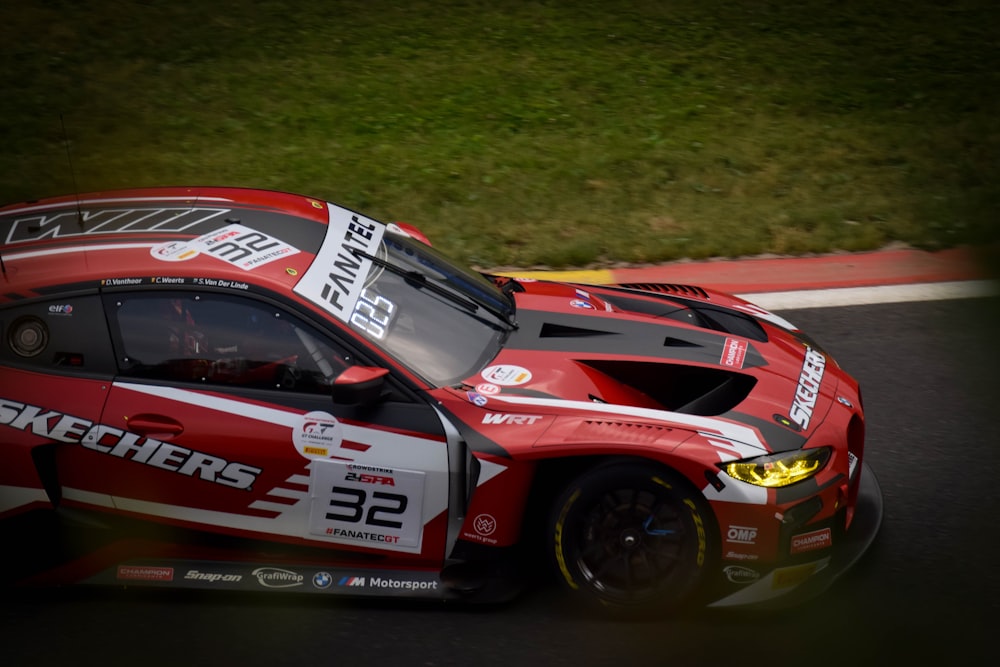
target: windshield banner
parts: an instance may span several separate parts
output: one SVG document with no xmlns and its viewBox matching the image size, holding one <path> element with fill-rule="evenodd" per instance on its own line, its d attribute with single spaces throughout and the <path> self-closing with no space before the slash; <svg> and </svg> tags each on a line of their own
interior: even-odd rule
<svg viewBox="0 0 1000 667">
<path fill-rule="evenodd" d="M 295 286 L 293 291 L 319 305 L 325 310 L 344 322 L 350 321 L 357 302 L 362 293 L 372 262 L 356 255 L 353 251 L 358 250 L 373 255 L 377 254 L 385 229 L 385 224 L 328 203 L 329 219 L 328 227 L 322 247 L 309 269 Z"/>
</svg>

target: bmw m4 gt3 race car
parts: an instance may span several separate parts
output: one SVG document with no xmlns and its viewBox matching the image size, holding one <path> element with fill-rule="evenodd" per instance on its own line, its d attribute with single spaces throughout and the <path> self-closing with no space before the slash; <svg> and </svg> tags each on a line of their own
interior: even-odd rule
<svg viewBox="0 0 1000 667">
<path fill-rule="evenodd" d="M 6 586 L 80 583 L 485 600 L 511 595 L 522 575 L 550 567 L 570 594 L 610 610 L 654 614 L 690 602 L 722 606 L 782 604 L 821 592 L 870 545 L 882 520 L 881 492 L 864 459 L 865 423 L 859 386 L 823 349 L 786 320 L 740 299 L 700 287 L 662 284 L 600 286 L 527 280 L 472 272 L 443 257 L 414 226 L 383 223 L 331 203 L 293 194 L 231 188 L 160 188 L 79 195 L 0 208 L 0 525 Z"/>
</svg>

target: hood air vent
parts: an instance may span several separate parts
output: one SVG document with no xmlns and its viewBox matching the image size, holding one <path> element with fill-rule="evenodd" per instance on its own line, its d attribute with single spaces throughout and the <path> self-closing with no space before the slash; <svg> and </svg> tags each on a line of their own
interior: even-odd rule
<svg viewBox="0 0 1000 667">
<path fill-rule="evenodd" d="M 571 338 L 618 335 L 613 332 L 602 331 L 549 323 L 544 323 L 539 334 L 540 338 Z"/>
<path fill-rule="evenodd" d="M 732 410 L 747 398 L 756 383 L 755 377 L 717 368 L 710 368 L 669 363 L 609 360 L 588 360 L 581 362 L 617 381 L 643 393 L 658 403 L 666 410 L 702 416 L 716 416 Z"/>
<path fill-rule="evenodd" d="M 631 296 L 626 292 L 601 294 L 602 298 L 622 310 L 641 313 L 654 317 L 675 320 L 707 329 L 736 335 L 766 343 L 768 337 L 762 325 L 749 314 L 735 309 L 695 300 L 692 296 L 705 292 L 701 288 L 692 286 L 629 283 L 617 287 L 647 290 L 646 298 L 637 298 L 634 291 Z"/>
<path fill-rule="evenodd" d="M 677 338 L 671 337 L 666 337 L 664 341 L 664 346 L 667 347 L 703 347 L 696 343 L 689 341 Z"/>
</svg>

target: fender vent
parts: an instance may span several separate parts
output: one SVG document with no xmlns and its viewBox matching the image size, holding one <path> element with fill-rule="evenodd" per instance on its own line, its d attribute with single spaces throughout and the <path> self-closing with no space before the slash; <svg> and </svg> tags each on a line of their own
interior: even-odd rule
<svg viewBox="0 0 1000 667">
<path fill-rule="evenodd" d="M 625 288 L 660 293 L 687 296 L 691 296 L 704 299 L 710 298 L 707 292 L 703 289 L 697 286 L 674 284 L 650 283 L 622 283 L 618 285 Z"/>
<path fill-rule="evenodd" d="M 671 430 L 668 428 L 645 424 L 621 421 L 601 420 L 585 420 L 573 431 L 572 438 L 584 441 L 605 440 L 609 438 L 609 432 L 613 432 L 615 441 L 626 441 L 638 444 L 650 444 L 655 442 L 665 433 Z"/>
</svg>

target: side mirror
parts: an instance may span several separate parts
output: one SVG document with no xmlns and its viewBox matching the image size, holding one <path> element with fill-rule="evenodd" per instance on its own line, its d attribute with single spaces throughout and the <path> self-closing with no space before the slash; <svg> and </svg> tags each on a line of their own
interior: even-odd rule
<svg viewBox="0 0 1000 667">
<path fill-rule="evenodd" d="M 340 404 L 353 405 L 367 405 L 372 404 L 380 400 L 385 379 L 389 372 L 387 368 L 362 366 L 356 365 L 348 368 L 335 378 L 331 390 L 333 401 Z"/>
</svg>

